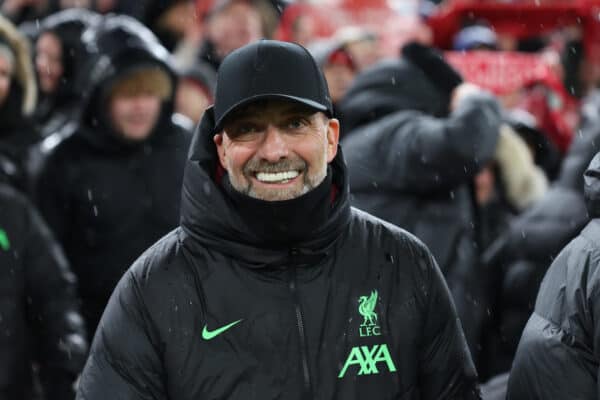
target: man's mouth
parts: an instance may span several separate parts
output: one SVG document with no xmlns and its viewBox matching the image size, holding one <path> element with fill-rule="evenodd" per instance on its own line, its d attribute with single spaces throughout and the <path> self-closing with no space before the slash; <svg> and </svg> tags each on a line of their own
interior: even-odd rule
<svg viewBox="0 0 600 400">
<path fill-rule="evenodd" d="M 296 170 L 289 170 L 291 171 L 273 172 L 257 172 L 255 175 L 257 180 L 264 183 L 286 183 L 292 180 L 298 176 L 300 172 Z"/>
</svg>

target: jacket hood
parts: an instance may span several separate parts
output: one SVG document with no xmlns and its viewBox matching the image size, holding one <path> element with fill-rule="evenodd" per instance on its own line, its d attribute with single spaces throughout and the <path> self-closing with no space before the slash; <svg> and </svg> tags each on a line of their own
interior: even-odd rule
<svg viewBox="0 0 600 400">
<path fill-rule="evenodd" d="M 340 236 L 350 219 L 349 190 L 347 173 L 341 150 L 330 164 L 330 173 L 332 177 L 332 199 L 329 214 L 315 230 L 308 232 L 302 239 L 286 241 L 279 238 L 260 237 L 257 229 L 246 224 L 223 185 L 223 180 L 219 177 L 221 169 L 213 137 L 215 123 L 213 109 L 209 108 L 204 115 L 193 138 L 184 175 L 181 211 L 181 226 L 185 236 L 184 245 L 188 245 L 192 251 L 199 246 L 215 249 L 245 263 L 251 267 L 263 267 L 277 263 L 286 258 L 293 249 L 308 257 L 326 254 Z M 272 210 L 271 218 L 277 218 L 278 204 L 284 202 L 269 202 L 252 199 L 256 203 L 263 203 L 261 209 Z"/>
<path fill-rule="evenodd" d="M 359 74 L 339 105 L 338 111 L 342 126 L 342 131 L 346 133 L 359 126 L 367 124 L 395 112 L 405 110 L 417 110 L 430 115 L 441 116 L 447 114 L 448 98 L 437 89 L 429 80 L 423 71 L 406 59 L 389 59 L 381 62 Z"/>
<path fill-rule="evenodd" d="M 37 88 L 35 76 L 30 56 L 30 46 L 27 40 L 8 19 L 0 15 L 0 43 L 4 43 L 10 47 L 15 57 L 15 69 L 12 82 L 12 85 L 18 87 L 22 94 L 21 101 L 21 114 L 28 115 L 34 111 L 37 100 Z"/>
<path fill-rule="evenodd" d="M 108 117 L 106 102 L 109 90 L 113 83 L 121 77 L 137 69 L 147 67 L 157 67 L 166 72 L 170 79 L 172 88 L 176 88 L 176 77 L 169 54 L 150 30 L 133 18 L 125 15 L 108 15 L 97 25 L 86 30 L 82 35 L 82 39 L 85 50 L 86 61 L 81 68 L 88 73 L 78 76 L 77 90 L 83 95 L 82 106 L 82 131 L 85 136 L 94 135 L 87 138 L 96 145 L 105 145 L 110 147 L 129 146 L 113 130 Z M 167 124 L 173 113 L 174 89 L 168 98 L 163 104 L 159 121 L 151 134 L 150 138 L 157 137 L 154 133 L 160 131 L 159 127 Z"/>
<path fill-rule="evenodd" d="M 61 11 L 46 17 L 42 22 L 38 38 L 44 33 L 49 32 L 53 33 L 59 40 L 62 46 L 62 57 L 63 73 L 58 87 L 55 93 L 51 95 L 57 102 L 63 102 L 75 97 L 77 93 L 75 85 L 77 68 L 84 62 L 84 51 L 81 36 L 84 31 L 99 24 L 102 19 L 101 15 L 89 10 L 80 8 L 74 8 Z"/>
<path fill-rule="evenodd" d="M 592 160 L 584 174 L 584 194 L 587 208 L 591 218 L 596 218 L 600 217 L 600 153 L 598 153 Z"/>
</svg>

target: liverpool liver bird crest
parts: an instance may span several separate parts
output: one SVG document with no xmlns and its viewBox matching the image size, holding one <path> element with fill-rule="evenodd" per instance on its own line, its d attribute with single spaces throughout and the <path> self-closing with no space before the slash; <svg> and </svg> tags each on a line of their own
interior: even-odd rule
<svg viewBox="0 0 600 400">
<path fill-rule="evenodd" d="M 359 313 L 363 316 L 364 320 L 361 326 L 371 326 L 376 325 L 377 321 L 377 315 L 374 311 L 377 303 L 378 294 L 376 290 L 373 290 L 369 297 L 365 296 L 360 296 L 359 301 Z"/>
</svg>

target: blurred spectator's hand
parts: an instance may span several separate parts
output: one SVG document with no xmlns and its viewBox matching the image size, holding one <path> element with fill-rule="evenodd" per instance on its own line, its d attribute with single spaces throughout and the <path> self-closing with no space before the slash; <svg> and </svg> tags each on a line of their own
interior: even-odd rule
<svg viewBox="0 0 600 400">
<path fill-rule="evenodd" d="M 482 91 L 480 87 L 472 83 L 464 82 L 453 89 L 452 94 L 451 92 L 450 111 L 455 110 L 458 105 L 464 98 Z"/>
</svg>

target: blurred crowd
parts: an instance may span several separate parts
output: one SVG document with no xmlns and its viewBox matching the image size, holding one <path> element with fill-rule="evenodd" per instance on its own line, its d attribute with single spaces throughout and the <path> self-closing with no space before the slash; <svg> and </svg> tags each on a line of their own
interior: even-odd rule
<svg viewBox="0 0 600 400">
<path fill-rule="evenodd" d="M 575 366 L 590 362 L 591 376 L 597 378 L 599 331 L 594 328 L 598 288 L 595 257 L 580 261 L 590 270 L 572 277 L 573 261 L 560 251 L 584 230 L 592 242 L 600 240 L 600 231 L 587 225 L 599 214 L 598 159 L 587 169 L 600 147 L 600 66 L 585 40 L 586 27 L 581 24 L 558 24 L 525 37 L 475 11 L 461 15 L 451 36 L 439 38 L 439 21 L 454 1 L 324 0 L 320 2 L 281 0 L 0 0 L 0 399 L 74 399 L 74 388 L 106 303 L 123 272 L 147 248 L 179 224 L 183 170 L 193 130 L 213 98 L 219 66 L 225 56 L 241 46 L 265 38 L 297 42 L 307 47 L 326 77 L 336 117 L 341 121 L 341 144 L 348 167 L 353 205 L 414 233 L 431 249 L 449 285 L 486 397 L 501 399 L 519 347 L 511 386 L 523 388 L 531 381 L 532 357 L 549 364 L 571 357 Z M 535 340 L 537 330 L 569 346 L 566 351 Z M 536 301 L 541 282 L 552 264 L 549 274 Z M 455 3 L 496 3 L 472 0 Z"/>
</svg>

